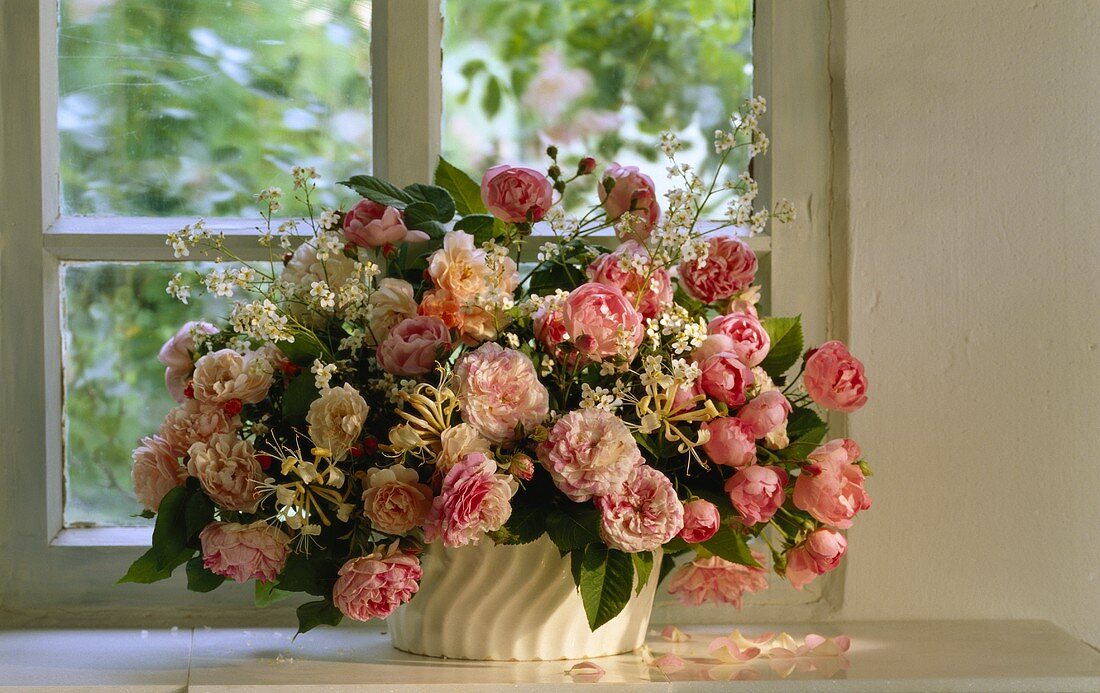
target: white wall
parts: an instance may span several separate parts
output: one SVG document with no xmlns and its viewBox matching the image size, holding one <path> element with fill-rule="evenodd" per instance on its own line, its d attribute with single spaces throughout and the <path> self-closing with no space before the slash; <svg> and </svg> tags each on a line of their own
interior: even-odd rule
<svg viewBox="0 0 1100 693">
<path fill-rule="evenodd" d="M 852 529 L 843 617 L 1046 618 L 1093 644 L 1100 644 L 1100 117 L 1100 1 L 833 0 L 832 23 L 836 109 L 838 210 L 832 233 L 848 232 L 848 329 L 854 352 L 865 360 L 871 380 L 871 401 L 849 424 L 878 473 L 870 482 L 875 505 Z"/>
</svg>

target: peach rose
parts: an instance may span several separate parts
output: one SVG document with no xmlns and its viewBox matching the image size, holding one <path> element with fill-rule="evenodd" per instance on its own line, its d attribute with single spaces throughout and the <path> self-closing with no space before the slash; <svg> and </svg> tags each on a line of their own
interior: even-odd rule
<svg viewBox="0 0 1100 693">
<path fill-rule="evenodd" d="M 539 380 L 533 364 L 527 356 L 521 352 L 489 342 L 462 357 L 455 366 L 456 390 L 463 420 L 477 428 L 484 437 L 495 444 L 510 442 L 541 423 L 549 413 L 549 392 Z"/>
<path fill-rule="evenodd" d="M 193 399 L 188 399 L 182 404 L 170 410 L 161 426 L 159 434 L 170 446 L 174 454 L 180 457 L 184 456 L 191 445 L 197 442 L 208 442 L 214 435 L 234 433 L 241 427 L 240 416 L 227 413 L 224 406 L 217 404 L 203 404 Z"/>
<path fill-rule="evenodd" d="M 700 543 L 706 541 L 714 536 L 719 528 L 721 520 L 718 508 L 711 502 L 701 499 L 695 499 L 684 504 L 684 525 L 679 535 L 684 541 L 690 544 Z"/>
<path fill-rule="evenodd" d="M 390 615 L 398 606 L 409 601 L 418 590 L 422 572 L 419 560 L 416 556 L 400 553 L 395 543 L 388 553 L 376 552 L 371 555 L 350 560 L 341 567 L 333 591 L 333 603 L 345 616 L 358 621 L 367 621 L 373 618 L 383 619 Z"/>
<path fill-rule="evenodd" d="M 553 203 L 553 189 L 549 180 L 543 174 L 528 168 L 499 165 L 486 170 L 481 183 L 481 198 L 492 215 L 506 222 L 535 222 L 541 220 Z"/>
<path fill-rule="evenodd" d="M 808 457 L 808 462 L 795 482 L 793 497 L 794 504 L 824 524 L 840 529 L 849 529 L 857 512 L 870 508 L 871 500 L 863 488 L 864 477 L 861 468 L 855 463 L 861 454 L 858 445 L 848 439 L 834 439 L 817 448 Z"/>
<path fill-rule="evenodd" d="M 380 279 L 377 287 L 370 295 L 368 302 L 371 308 L 366 337 L 367 345 L 376 346 L 386 339 L 392 329 L 403 320 L 414 317 L 418 314 L 418 306 L 414 296 L 414 289 L 410 283 L 401 279 L 386 277 Z"/>
<path fill-rule="evenodd" d="M 420 482 L 416 471 L 398 464 L 384 469 L 375 468 L 368 470 L 362 496 L 366 516 L 371 520 L 372 529 L 386 534 L 402 535 L 421 525 L 431 507 L 432 497 L 431 489 Z"/>
<path fill-rule="evenodd" d="M 746 402 L 746 391 L 754 382 L 754 376 L 750 368 L 741 362 L 733 352 L 720 352 L 706 358 L 699 364 L 700 370 L 699 384 L 704 393 L 712 399 L 723 403 L 732 408 L 738 407 Z"/>
<path fill-rule="evenodd" d="M 189 321 L 182 326 L 173 337 L 166 342 L 159 351 L 157 358 L 166 367 L 165 378 L 167 389 L 177 403 L 183 403 L 187 398 L 185 394 L 186 382 L 194 369 L 195 337 L 197 333 L 208 335 L 216 334 L 218 329 L 210 323 L 199 321 Z"/>
<path fill-rule="evenodd" d="M 755 254 L 747 244 L 734 236 L 722 235 L 708 238 L 709 253 L 706 259 L 681 263 L 679 270 L 680 280 L 686 291 L 693 297 L 705 303 L 711 303 L 729 298 L 751 285 L 757 270 L 757 259 Z"/>
<path fill-rule="evenodd" d="M 664 268 L 653 266 L 648 252 L 644 246 L 633 240 L 623 243 L 612 253 L 602 255 L 589 265 L 586 272 L 589 280 L 618 288 L 646 319 L 651 319 L 672 302 L 673 296 L 669 274 Z"/>
<path fill-rule="evenodd" d="M 272 367 L 266 358 L 256 352 L 249 352 L 244 356 L 231 349 L 224 349 L 203 355 L 196 363 L 193 384 L 194 398 L 204 404 L 225 404 L 235 399 L 244 404 L 258 403 L 266 397 L 273 380 Z"/>
<path fill-rule="evenodd" d="M 635 467 L 643 463 L 640 451 L 628 428 L 619 418 L 604 410 L 590 408 L 572 411 L 560 418 L 551 429 L 546 440 L 538 446 L 538 459 L 551 475 L 557 487 L 573 501 L 582 502 L 593 496 L 602 496 L 621 491 L 623 485 Z"/>
<path fill-rule="evenodd" d="M 743 594 L 747 592 L 754 593 L 765 590 L 768 586 L 766 572 L 761 568 L 737 564 L 715 556 L 704 558 L 697 558 L 692 562 L 679 567 L 672 573 L 668 589 L 684 605 L 698 606 L 706 602 L 731 605 L 740 610 L 742 603 Z M 753 557 L 761 563 L 765 556 L 753 550 Z"/>
<path fill-rule="evenodd" d="M 159 436 L 143 437 L 139 445 L 132 453 L 132 481 L 136 497 L 143 507 L 150 511 L 157 512 L 162 499 L 171 489 L 184 484 L 187 474 L 178 457 L 167 442 Z"/>
<path fill-rule="evenodd" d="M 316 446 L 327 449 L 333 460 L 339 462 L 346 458 L 352 446 L 358 439 L 370 408 L 357 390 L 346 382 L 343 386 L 336 388 L 325 388 L 320 397 L 312 402 L 306 416 L 309 437 Z"/>
<path fill-rule="evenodd" d="M 425 526 L 425 539 L 430 542 L 441 540 L 445 547 L 456 547 L 479 543 L 484 533 L 500 529 L 510 517 L 512 509 L 510 501 L 518 489 L 518 484 L 511 475 L 497 473 L 497 464 L 483 453 L 472 453 L 453 467 L 444 478 L 440 494 L 434 498 Z"/>
<path fill-rule="evenodd" d="M 599 362 L 607 358 L 622 357 L 629 362 L 633 359 L 644 336 L 643 317 L 617 287 L 588 282 L 573 290 L 565 299 L 562 306 L 562 324 L 579 354 L 591 361 Z"/>
<path fill-rule="evenodd" d="M 702 447 L 710 459 L 717 464 L 739 468 L 755 463 L 756 457 L 756 445 L 751 426 L 737 417 L 724 417 L 702 423 L 701 429 L 709 434 L 709 438 Z"/>
<path fill-rule="evenodd" d="M 787 565 L 785 576 L 798 591 L 818 576 L 835 569 L 846 552 L 847 546 L 846 538 L 839 532 L 823 528 L 812 532 L 803 543 L 787 551 Z"/>
<path fill-rule="evenodd" d="M 362 247 L 375 248 L 405 242 L 416 242 L 428 240 L 428 235 L 422 231 L 408 229 L 405 224 L 403 212 L 393 207 L 385 206 L 368 199 L 362 199 L 345 214 L 343 222 L 344 235 L 348 241 Z"/>
<path fill-rule="evenodd" d="M 476 452 L 487 454 L 490 452 L 490 442 L 484 438 L 476 427 L 467 423 L 461 423 L 444 430 L 440 435 L 440 451 L 435 460 L 436 470 L 444 474 L 451 468 L 469 454 Z"/>
<path fill-rule="evenodd" d="M 850 354 L 844 343 L 835 340 L 827 342 L 812 352 L 805 362 L 804 383 L 807 391 L 815 402 L 824 408 L 845 412 L 853 412 L 859 409 L 866 403 L 868 383 L 864 371 L 863 363 Z"/>
<path fill-rule="evenodd" d="M 777 390 L 768 390 L 762 392 L 747 403 L 738 411 L 737 416 L 751 427 L 753 436 L 758 439 L 763 438 L 781 427 L 785 428 L 786 421 L 792 410 L 790 403 L 782 393 Z"/>
<path fill-rule="evenodd" d="M 634 467 L 623 485 L 622 490 L 595 498 L 601 513 L 600 534 L 608 546 L 630 553 L 654 550 L 679 534 L 684 524 L 684 509 L 670 480 L 661 472 L 647 465 L 643 464 Z"/>
<path fill-rule="evenodd" d="M 643 173 L 635 166 L 622 166 L 614 162 L 604 172 L 603 176 L 597 183 L 597 189 L 600 201 L 609 220 L 618 220 L 626 211 L 636 215 L 638 221 L 625 236 L 638 241 L 646 240 L 660 217 L 661 211 L 657 201 L 654 182 L 649 176 Z M 609 192 L 605 183 L 609 179 L 614 183 Z"/>
<path fill-rule="evenodd" d="M 440 318 L 429 316 L 418 316 L 404 320 L 395 326 L 378 348 L 376 354 L 379 365 L 387 372 L 401 376 L 421 376 L 432 370 L 438 357 L 445 354 L 451 347 L 451 336 L 447 327 Z"/>
<path fill-rule="evenodd" d="M 190 475 L 197 478 L 206 494 L 219 506 L 226 509 L 254 512 L 257 504 L 256 494 L 258 485 L 263 479 L 263 472 L 256 458 L 253 446 L 247 441 L 239 439 L 233 434 L 220 434 L 211 438 L 209 443 L 199 442 L 192 445 L 188 451 L 189 460 L 187 470 Z"/>
<path fill-rule="evenodd" d="M 786 471 L 779 467 L 763 466 L 753 464 L 737 470 L 726 482 L 724 487 L 734 507 L 739 513 L 744 524 L 751 525 L 769 521 L 786 500 L 785 489 L 788 479 Z"/>
<path fill-rule="evenodd" d="M 284 568 L 289 551 L 290 537 L 276 527 L 261 520 L 247 525 L 237 523 L 211 522 L 199 534 L 204 567 L 216 574 L 227 577 L 239 583 L 244 583 L 251 579 L 267 582 L 274 580 Z"/>
<path fill-rule="evenodd" d="M 720 334 L 729 338 L 731 345 L 730 349 L 740 361 L 750 367 L 754 367 L 760 364 L 768 354 L 770 347 L 770 337 L 756 316 L 745 313 L 733 313 L 713 318 L 708 325 L 708 332 L 713 335 Z"/>
<path fill-rule="evenodd" d="M 499 331 L 510 322 L 508 315 L 501 311 L 490 311 L 473 303 L 462 304 L 446 289 L 437 288 L 427 291 L 423 296 L 419 310 L 420 315 L 437 317 L 449 328 L 455 330 L 463 343 L 471 346 L 494 339 L 498 336 Z"/>
</svg>

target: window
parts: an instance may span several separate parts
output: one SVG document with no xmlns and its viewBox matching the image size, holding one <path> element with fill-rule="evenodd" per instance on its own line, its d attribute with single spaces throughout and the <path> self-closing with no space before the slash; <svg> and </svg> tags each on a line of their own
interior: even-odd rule
<svg viewBox="0 0 1100 693">
<path fill-rule="evenodd" d="M 255 252 L 250 195 L 265 185 L 283 184 L 287 166 L 315 163 L 330 183 L 348 171 L 367 169 L 401 183 L 429 179 L 440 150 L 472 169 L 495 157 L 537 162 L 547 134 L 564 143 L 566 155 L 583 152 L 633 163 L 647 156 L 639 145 L 667 115 L 650 115 L 637 82 L 657 73 L 670 104 L 662 104 L 689 141 L 703 141 L 715 118 L 751 88 L 770 98 L 773 150 L 755 169 L 766 198 L 774 186 L 795 203 L 801 220 L 778 237 L 755 239 L 771 281 L 774 312 L 802 312 L 810 339 L 824 339 L 828 309 L 827 231 L 829 154 L 825 7 L 757 0 L 753 25 L 748 0 L 671 0 L 631 3 L 596 0 L 448 0 L 445 27 L 439 0 L 331 0 L 326 2 L 65 0 L 61 3 L 0 4 L 0 235 L 0 415 L 5 423 L 2 468 L 12 470 L 0 492 L 0 610 L 32 613 L 64 606 L 70 610 L 131 599 L 111 583 L 148 540 L 149 527 L 128 527 L 128 454 L 134 439 L 167 404 L 142 386 L 155 382 L 153 351 L 181 313 L 159 287 L 173 260 L 163 236 L 201 214 L 241 252 Z M 177 585 L 147 587 L 134 609 L 198 604 Z M 225 620 L 239 617 L 243 596 L 229 589 L 211 601 Z M 665 26 L 635 46 L 622 21 L 655 27 Z M 538 99 L 563 75 L 569 91 L 551 107 Z M 810 614 L 804 594 L 778 598 L 792 614 Z M 159 311 L 155 325 L 119 318 L 143 311 Z M 121 389 L 130 400 L 125 412 L 109 409 Z M 463 133 L 497 134 L 473 145 Z M 630 70 L 639 51 L 647 68 Z M 584 41 L 616 42 L 612 51 Z M 612 27 L 605 20 L 613 12 L 624 13 Z"/>
</svg>

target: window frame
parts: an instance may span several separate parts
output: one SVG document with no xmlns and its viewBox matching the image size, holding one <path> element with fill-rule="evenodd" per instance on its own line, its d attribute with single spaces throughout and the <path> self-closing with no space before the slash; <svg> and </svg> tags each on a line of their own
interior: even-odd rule
<svg viewBox="0 0 1100 693">
<path fill-rule="evenodd" d="M 178 578 L 128 592 L 113 583 L 150 540 L 150 528 L 63 527 L 63 406 L 60 266 L 69 260 L 114 261 L 175 260 L 163 237 L 193 219 L 60 216 L 56 0 L 15 0 L 0 4 L 0 183 L 0 409 L 3 425 L 0 468 L 9 472 L 0 488 L 0 617 L 37 623 L 105 620 L 147 619 L 151 610 L 167 618 L 201 618 L 203 623 L 257 623 L 285 618 L 285 608 L 258 612 L 243 603 L 241 589 L 233 587 L 202 596 L 186 592 Z M 799 219 L 773 237 L 761 236 L 750 241 L 770 272 L 771 304 L 774 314 L 802 314 L 808 343 L 823 342 L 838 312 L 830 314 L 829 211 L 831 152 L 827 27 L 828 7 L 812 0 L 756 0 L 753 35 L 754 91 L 768 97 L 769 111 L 764 123 L 774 143 L 769 154 L 753 163 L 763 203 L 771 206 L 772 191 L 794 202 Z M 440 151 L 442 96 L 442 0 L 374 0 L 372 7 L 372 106 L 375 174 L 402 184 L 430 180 Z M 842 573 L 793 598 L 760 598 L 751 618 L 807 617 L 833 611 L 840 600 Z M 226 233 L 230 245 L 247 257 L 261 259 L 254 219 L 207 219 L 208 228 Z M 655 609 L 656 620 L 733 620 L 729 610 L 687 610 L 663 601 Z"/>
</svg>

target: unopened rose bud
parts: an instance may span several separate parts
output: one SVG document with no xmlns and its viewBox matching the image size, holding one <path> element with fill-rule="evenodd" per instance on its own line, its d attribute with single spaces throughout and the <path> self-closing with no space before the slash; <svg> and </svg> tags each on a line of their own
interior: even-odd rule
<svg viewBox="0 0 1100 693">
<path fill-rule="evenodd" d="M 534 462 L 531 457 L 523 453 L 519 453 L 511 458 L 508 470 L 512 475 L 523 480 L 529 480 L 533 477 L 534 471 Z"/>
<path fill-rule="evenodd" d="M 602 184 L 603 188 L 606 193 L 610 193 L 615 186 L 616 182 L 613 177 L 607 176 L 602 180 Z"/>
<path fill-rule="evenodd" d="M 587 156 L 580 160 L 577 170 L 577 175 L 586 175 L 590 174 L 595 170 L 597 161 L 596 163 L 595 157 Z"/>
<path fill-rule="evenodd" d="M 566 188 L 565 182 L 557 179 L 554 183 L 553 188 L 559 193 L 563 194 Z"/>
<path fill-rule="evenodd" d="M 256 454 L 256 459 L 260 466 L 262 470 L 267 471 L 271 466 L 273 462 L 273 456 L 263 453 Z"/>
<path fill-rule="evenodd" d="M 224 403 L 224 410 L 227 415 L 231 417 L 238 415 L 241 411 L 243 407 L 242 403 L 240 399 L 232 399 Z"/>
<path fill-rule="evenodd" d="M 186 398 L 190 399 L 194 399 L 194 392 L 193 383 L 189 382 L 185 388 L 183 392 Z"/>
<path fill-rule="evenodd" d="M 558 154 L 558 148 L 554 145 L 549 145 L 546 150 L 547 155 L 552 159 L 556 159 Z"/>
<path fill-rule="evenodd" d="M 289 252 L 288 252 L 283 255 L 282 260 L 284 266 L 288 264 L 291 260 L 293 256 L 293 254 Z"/>
<path fill-rule="evenodd" d="M 558 165 L 554 164 L 549 167 L 548 172 L 548 176 L 553 179 L 557 179 L 561 176 L 561 171 Z"/>
</svg>

